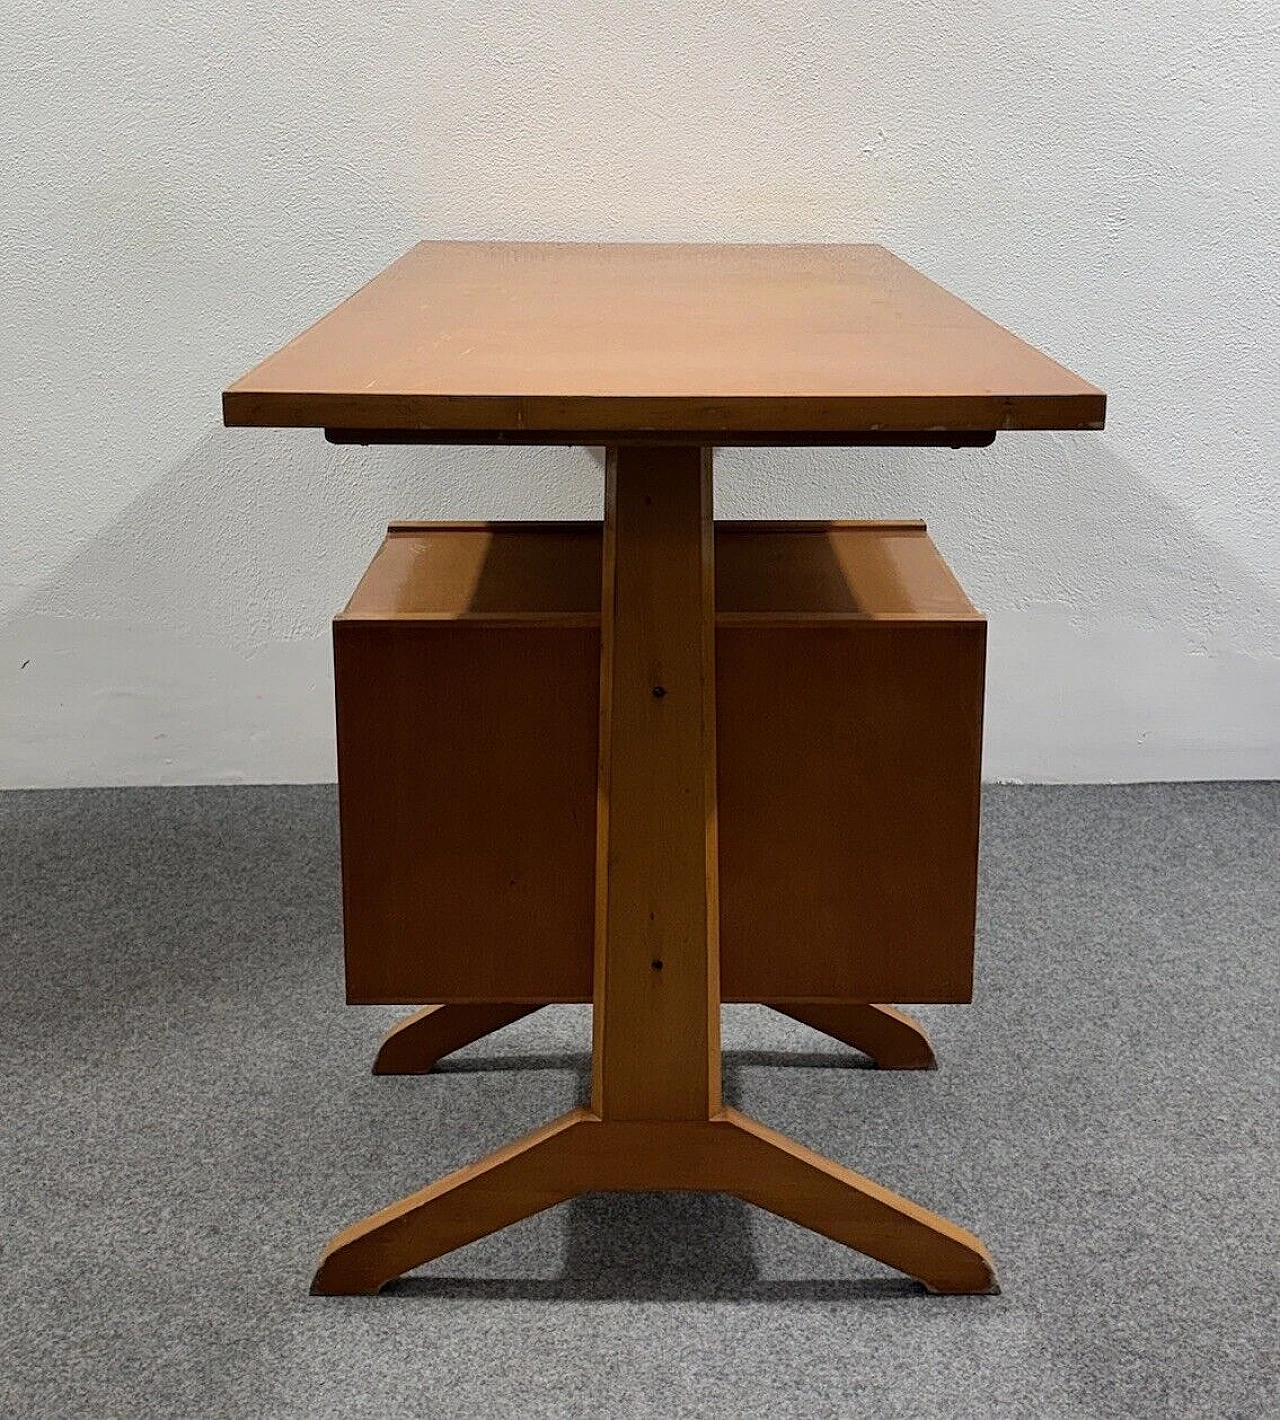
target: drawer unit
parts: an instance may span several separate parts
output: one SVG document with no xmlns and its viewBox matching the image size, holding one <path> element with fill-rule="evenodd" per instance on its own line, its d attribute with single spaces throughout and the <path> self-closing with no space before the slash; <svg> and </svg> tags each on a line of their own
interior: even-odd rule
<svg viewBox="0 0 1280 1420">
<path fill-rule="evenodd" d="M 976 880 L 985 626 L 919 523 L 726 523 L 716 525 L 718 766 L 722 993 L 727 1001 L 957 1002 L 970 1000 Z M 395 523 L 334 628 L 348 1000 L 367 1003 L 590 1000 L 592 989 L 601 524 L 451 524 Z"/>
</svg>

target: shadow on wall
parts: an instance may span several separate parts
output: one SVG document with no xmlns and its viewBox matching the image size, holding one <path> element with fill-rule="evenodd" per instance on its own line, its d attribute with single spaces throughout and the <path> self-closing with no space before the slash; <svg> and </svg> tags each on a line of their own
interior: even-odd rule
<svg viewBox="0 0 1280 1420">
<path fill-rule="evenodd" d="M 392 516 L 527 516 L 531 505 L 553 517 L 590 516 L 599 504 L 600 474 L 582 451 L 527 450 L 513 466 L 510 455 L 485 449 L 337 449 L 315 431 L 226 430 L 214 426 L 183 461 L 153 483 L 0 624 L 0 651 L 10 672 L 0 684 L 0 715 L 11 729 L 3 744 L 0 784 L 30 786 L 148 783 L 318 781 L 334 778 L 328 621 L 343 604 Z"/>
<path fill-rule="evenodd" d="M 553 517 L 591 517 L 598 512 L 600 478 L 584 451 L 416 447 L 340 447 L 327 444 L 319 430 L 214 429 L 210 429 L 182 463 L 149 487 L 27 603 L 26 612 L 154 625 L 249 650 L 280 641 L 323 635 L 373 553 L 389 519 L 437 516 L 464 518 L 528 516 L 531 505 Z"/>
<path fill-rule="evenodd" d="M 333 777 L 328 627 L 393 518 L 579 518 L 600 516 L 601 450 L 331 447 L 315 432 L 214 429 L 9 616 L 1 633 L 11 667 L 7 784 L 321 780 Z M 1048 778 L 1250 777 L 1280 772 L 1272 741 L 1280 707 L 1274 640 L 1280 595 L 1114 451 L 1105 435 L 1012 435 L 987 450 L 724 450 L 718 457 L 718 505 L 723 517 L 923 516 L 976 603 L 990 615 L 987 777 Z"/>
<path fill-rule="evenodd" d="M 1280 591 L 1163 491 L 1166 451 L 1155 441 L 1161 462 L 1139 465 L 1122 457 L 1107 434 L 1004 434 L 992 450 L 948 455 L 945 469 L 920 454 L 910 470 L 881 456 L 868 483 L 892 510 L 912 501 L 973 598 L 990 618 L 984 774 L 992 779 L 1101 781 L 1276 777 L 1280 774 Z"/>
</svg>

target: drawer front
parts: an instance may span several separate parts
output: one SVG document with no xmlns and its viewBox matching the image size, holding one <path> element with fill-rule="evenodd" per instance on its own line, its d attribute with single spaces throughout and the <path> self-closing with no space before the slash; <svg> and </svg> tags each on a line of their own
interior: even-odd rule
<svg viewBox="0 0 1280 1420">
<path fill-rule="evenodd" d="M 971 994 L 985 628 L 981 622 L 723 627 L 717 636 L 722 983 L 725 1000 L 966 1001 Z M 348 1000 L 372 1003 L 587 1000 L 591 997 L 599 635 L 593 626 L 508 627 L 404 621 L 337 623 L 335 644 Z"/>
</svg>

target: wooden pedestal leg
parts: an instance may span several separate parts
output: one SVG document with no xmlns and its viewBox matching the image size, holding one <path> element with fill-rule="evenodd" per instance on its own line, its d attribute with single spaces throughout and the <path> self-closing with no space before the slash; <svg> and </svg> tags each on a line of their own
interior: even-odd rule
<svg viewBox="0 0 1280 1420">
<path fill-rule="evenodd" d="M 567 1114 L 473 1164 L 464 1167 L 335 1235 L 325 1249 L 310 1290 L 317 1295 L 373 1295 L 391 1279 L 425 1262 L 565 1200 L 582 1190 L 569 1141 L 587 1114 L 579 1109 Z"/>
<path fill-rule="evenodd" d="M 988 1292 L 996 1288 L 989 1259 L 978 1240 L 963 1230 L 721 1105 L 711 450 L 638 446 L 608 451 L 604 555 L 592 1103 L 347 1229 L 331 1241 L 313 1284 L 318 1293 L 367 1293 L 422 1263 L 583 1191 L 598 1190 L 697 1190 L 729 1192 L 870 1254 L 941 1292 Z"/>
<path fill-rule="evenodd" d="M 806 1004 L 765 1003 L 774 1010 L 844 1043 L 871 1057 L 880 1070 L 936 1070 L 936 1059 L 929 1039 L 922 1025 L 910 1015 L 891 1006 L 876 1005 Z"/>
<path fill-rule="evenodd" d="M 491 1004 L 461 1004 L 428 1006 L 393 1026 L 382 1039 L 373 1065 L 374 1075 L 425 1074 L 443 1057 L 540 1009 L 538 1004 L 495 1003 Z"/>
<path fill-rule="evenodd" d="M 585 1191 L 711 1191 L 731 1194 L 854 1248 L 912 1276 L 936 1293 L 992 1293 L 998 1291 L 989 1257 L 980 1242 L 967 1231 L 729 1108 L 706 1120 L 603 1121 L 591 1111 L 578 1109 L 348 1228 L 329 1242 L 312 1285 L 313 1294 L 370 1295 L 404 1272 Z"/>
<path fill-rule="evenodd" d="M 921 1281 L 933 1293 L 996 1294 L 999 1290 L 990 1256 L 978 1238 L 966 1230 L 735 1111 L 725 1111 L 725 1119 L 735 1130 L 734 1148 L 729 1151 L 733 1176 L 721 1186 L 744 1200 L 862 1252 Z"/>
</svg>

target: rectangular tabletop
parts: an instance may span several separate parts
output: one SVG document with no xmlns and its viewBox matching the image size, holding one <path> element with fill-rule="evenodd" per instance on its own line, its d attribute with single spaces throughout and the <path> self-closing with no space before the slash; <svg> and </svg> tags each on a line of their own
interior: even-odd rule
<svg viewBox="0 0 1280 1420">
<path fill-rule="evenodd" d="M 224 393 L 224 417 L 228 425 L 312 426 L 351 431 L 395 431 L 536 439 L 568 434 L 687 434 L 693 442 L 793 435 L 856 440 L 866 435 L 1102 427 L 1105 395 L 877 245 L 698 245 L 423 242 Z"/>
</svg>

